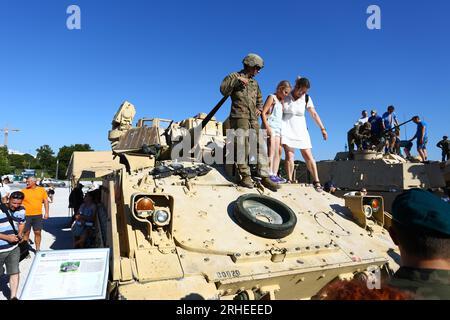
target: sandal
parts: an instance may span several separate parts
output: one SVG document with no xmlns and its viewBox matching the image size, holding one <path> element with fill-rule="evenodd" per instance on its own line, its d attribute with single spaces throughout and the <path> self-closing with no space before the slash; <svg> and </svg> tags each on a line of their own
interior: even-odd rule
<svg viewBox="0 0 450 320">
<path fill-rule="evenodd" d="M 313 181 L 313 185 L 314 189 L 318 192 L 322 192 L 323 190 L 322 185 L 321 187 L 320 181 Z"/>
</svg>

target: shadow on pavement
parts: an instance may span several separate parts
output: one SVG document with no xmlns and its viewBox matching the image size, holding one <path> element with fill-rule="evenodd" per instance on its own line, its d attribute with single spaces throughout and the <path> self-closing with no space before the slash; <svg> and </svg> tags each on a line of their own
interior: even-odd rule
<svg viewBox="0 0 450 320">
<path fill-rule="evenodd" d="M 70 222 L 70 217 L 55 217 L 43 221 L 43 230 L 48 233 L 52 235 L 54 239 L 53 243 L 48 248 L 54 250 L 65 249 L 73 249 L 72 234 L 71 230 L 68 226 Z"/>
</svg>

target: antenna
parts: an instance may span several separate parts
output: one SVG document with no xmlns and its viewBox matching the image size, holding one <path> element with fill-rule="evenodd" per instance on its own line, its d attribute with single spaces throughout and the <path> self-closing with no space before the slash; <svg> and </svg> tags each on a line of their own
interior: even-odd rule
<svg viewBox="0 0 450 320">
<path fill-rule="evenodd" d="M 407 128 L 405 125 L 404 135 L 405 133 L 405 140 L 408 140 L 407 135 Z M 403 118 L 405 119 L 406 118 L 405 114 L 403 114 Z"/>
</svg>

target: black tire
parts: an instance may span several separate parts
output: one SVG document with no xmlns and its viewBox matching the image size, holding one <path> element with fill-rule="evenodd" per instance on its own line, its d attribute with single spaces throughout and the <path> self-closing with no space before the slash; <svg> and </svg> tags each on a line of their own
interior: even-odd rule
<svg viewBox="0 0 450 320">
<path fill-rule="evenodd" d="M 253 234 L 266 238 L 277 239 L 285 237 L 292 233 L 296 225 L 297 221 L 296 215 L 290 208 L 280 201 L 269 197 L 255 194 L 248 194 L 242 196 L 237 199 L 234 209 L 234 216 L 242 228 Z M 256 218 L 249 210 L 245 208 L 244 203 L 249 200 L 261 203 L 262 205 L 271 209 L 275 212 L 282 221 L 281 225 L 262 221 Z"/>
</svg>

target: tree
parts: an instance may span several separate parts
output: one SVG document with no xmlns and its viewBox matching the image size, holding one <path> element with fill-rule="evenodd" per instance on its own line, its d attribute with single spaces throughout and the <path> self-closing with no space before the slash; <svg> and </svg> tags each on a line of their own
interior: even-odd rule
<svg viewBox="0 0 450 320">
<path fill-rule="evenodd" d="M 8 158 L 8 151 L 7 147 L 3 146 L 4 147 L 0 147 L 0 175 L 9 174 L 11 169 Z"/>
<path fill-rule="evenodd" d="M 67 178 L 66 173 L 70 160 L 74 151 L 93 151 L 89 144 L 77 144 L 73 145 L 60 147 L 57 157 L 59 161 L 58 177 L 65 178 Z"/>
<path fill-rule="evenodd" d="M 8 157 L 9 162 L 11 167 L 13 167 L 12 170 L 22 170 L 28 168 L 34 168 L 33 164 L 37 161 L 32 155 L 28 154 L 18 155 L 20 154 L 9 154 Z"/>
<path fill-rule="evenodd" d="M 36 149 L 37 153 L 36 159 L 37 159 L 39 164 L 43 170 L 49 172 L 52 177 L 55 171 L 56 165 L 56 159 L 54 156 L 54 152 L 49 145 L 44 145 Z"/>
</svg>

